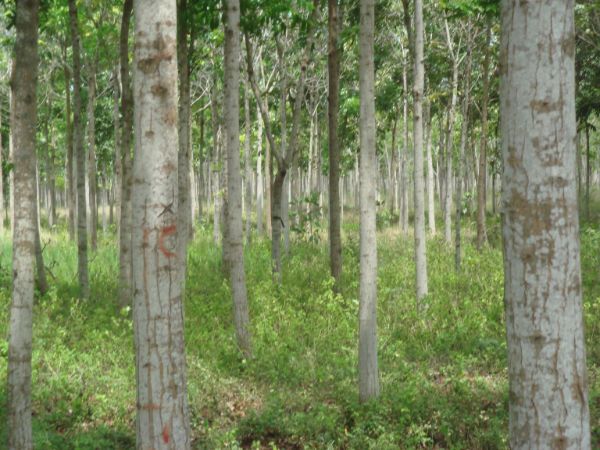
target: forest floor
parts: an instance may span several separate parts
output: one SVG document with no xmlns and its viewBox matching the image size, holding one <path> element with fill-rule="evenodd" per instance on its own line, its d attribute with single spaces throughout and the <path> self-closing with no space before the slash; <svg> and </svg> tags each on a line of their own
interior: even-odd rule
<svg viewBox="0 0 600 450">
<path fill-rule="evenodd" d="M 381 216 L 379 239 L 379 355 L 382 390 L 381 399 L 361 406 L 357 400 L 358 224 L 348 220 L 344 226 L 344 278 L 342 295 L 334 295 L 328 267 L 327 245 L 317 230 L 294 242 L 285 260 L 282 287 L 273 283 L 270 273 L 269 241 L 257 238 L 245 252 L 255 358 L 242 360 L 235 345 L 229 287 L 222 270 L 220 249 L 213 245 L 211 228 L 199 226 L 190 249 L 186 301 L 186 344 L 193 447 L 199 449 L 469 449 L 502 449 L 507 447 L 507 377 L 503 306 L 503 269 L 498 218 L 489 220 L 490 245 L 479 254 L 472 244 L 474 223 L 467 218 L 462 273 L 455 273 L 453 250 L 438 237 L 428 240 L 429 296 L 418 306 L 414 299 L 413 235 L 403 236 Z M 36 301 L 33 352 L 33 400 L 35 449 L 133 449 L 135 445 L 135 371 L 131 311 L 119 309 L 116 302 L 117 260 L 114 234 L 105 236 L 90 260 L 92 298 L 88 302 L 77 301 L 76 249 L 64 233 L 44 234 L 46 264 L 51 274 L 52 291 Z M 583 224 L 581 236 L 590 395 L 594 448 L 600 448 L 600 283 L 600 227 Z M 0 335 L 6 336 L 10 299 L 10 241 L 7 233 L 0 240 Z M 0 380 L 6 380 L 7 344 L 0 340 Z M 0 407 L 0 442 L 6 442 L 6 411 Z M 5 383 L 0 387 L 0 404 L 6 404 Z"/>
</svg>

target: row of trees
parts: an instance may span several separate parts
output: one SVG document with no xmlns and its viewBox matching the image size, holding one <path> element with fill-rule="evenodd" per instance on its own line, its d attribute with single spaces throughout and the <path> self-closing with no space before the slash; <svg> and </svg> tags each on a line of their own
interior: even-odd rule
<svg viewBox="0 0 600 450">
<path fill-rule="evenodd" d="M 483 247 L 486 237 L 485 221 L 490 113 L 494 113 L 496 32 L 494 1 L 442 2 L 442 13 L 424 18 L 422 1 L 381 4 L 376 21 L 392 25 L 387 33 L 376 33 L 374 0 L 344 5 L 328 0 L 327 39 L 323 38 L 321 2 L 247 2 L 225 1 L 221 31 L 218 4 L 180 0 L 125 1 L 121 9 L 109 2 L 47 1 L 39 17 L 37 0 L 17 0 L 11 82 L 11 186 L 14 270 L 9 353 L 9 392 L 10 448 L 31 448 L 31 339 L 35 256 L 41 292 L 45 283 L 39 229 L 39 196 L 51 226 L 59 223 L 60 206 L 65 206 L 68 232 L 77 239 L 80 297 L 89 298 L 88 245 L 97 246 L 98 214 L 115 216 L 119 234 L 119 300 L 124 307 L 133 301 L 138 387 L 138 441 L 140 448 L 190 448 L 183 338 L 183 311 L 187 247 L 196 217 L 204 217 L 210 199 L 215 240 L 222 242 L 224 263 L 231 282 L 234 321 L 240 351 L 246 357 L 253 355 L 243 255 L 245 217 L 246 241 L 251 240 L 254 214 L 258 232 L 263 232 L 263 206 L 267 211 L 266 231 L 272 238 L 273 276 L 281 283 L 282 250 L 289 247 L 289 230 L 320 201 L 309 194 L 322 191 L 328 174 L 329 232 L 332 276 L 341 283 L 341 212 L 348 195 L 360 209 L 359 396 L 364 402 L 379 395 L 376 316 L 377 280 L 376 214 L 378 201 L 399 214 L 399 227 L 409 231 L 409 184 L 412 180 L 417 303 L 428 295 L 425 241 L 426 209 L 430 231 L 435 234 L 435 193 L 440 199 L 446 241 L 451 243 L 454 193 L 456 264 L 460 269 L 460 225 L 464 190 L 477 187 L 477 244 Z M 581 311 L 576 183 L 575 60 L 574 3 L 546 0 L 535 7 L 505 0 L 502 10 L 502 88 L 500 92 L 507 320 L 511 390 L 511 441 L 514 448 L 589 448 L 589 421 Z M 38 27 L 49 42 L 42 45 L 42 59 L 51 63 L 38 89 Z M 240 160 L 240 75 L 244 79 L 244 172 Z M 321 136 L 326 96 L 328 131 L 325 162 Z M 130 68 L 130 20 L 135 17 L 134 61 Z M 360 151 L 354 148 L 353 122 L 359 125 Z M 327 51 L 327 84 L 319 56 Z M 68 22 L 69 36 L 56 31 Z M 196 131 L 199 150 L 192 151 Z M 37 165 L 36 148 L 45 165 Z M 594 98 L 586 104 L 592 116 Z M 346 181 L 359 185 L 358 194 Z M 64 184 L 64 196 L 55 187 Z"/>
</svg>

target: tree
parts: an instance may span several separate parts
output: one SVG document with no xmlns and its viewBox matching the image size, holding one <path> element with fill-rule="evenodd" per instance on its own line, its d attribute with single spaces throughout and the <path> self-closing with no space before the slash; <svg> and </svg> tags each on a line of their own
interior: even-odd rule
<svg viewBox="0 0 600 450">
<path fill-rule="evenodd" d="M 284 195 L 284 186 L 288 172 L 296 156 L 301 120 L 301 114 L 304 101 L 304 91 L 308 67 L 312 54 L 319 8 L 319 2 L 314 0 L 312 4 L 312 12 L 308 20 L 305 50 L 300 63 L 300 69 L 292 111 L 292 126 L 288 145 L 286 145 L 287 137 L 285 124 L 282 124 L 281 146 L 276 144 L 266 103 L 264 102 L 254 75 L 253 62 L 253 49 L 247 33 L 245 37 L 248 78 L 261 114 L 271 154 L 277 161 L 277 174 L 272 182 L 271 195 L 271 202 L 272 256 L 273 271 L 278 281 L 281 281 L 281 240 L 282 228 L 290 226 L 284 222 L 283 213 L 283 200 L 287 203 L 287 199 Z M 285 83 L 281 83 L 282 98 L 283 102 L 283 93 L 287 88 Z M 286 101 L 282 107 L 282 119 L 286 109 Z M 286 79 L 286 74 L 281 73 L 282 81 Z M 281 48 L 277 52 L 282 53 Z"/>
<path fill-rule="evenodd" d="M 229 273 L 233 298 L 233 313 L 238 346 L 245 357 L 251 356 L 251 338 L 249 328 L 249 315 L 243 250 L 242 191 L 239 136 L 240 103 L 239 96 L 240 18 L 239 0 L 225 0 L 226 12 L 224 54 L 225 83 L 224 96 L 224 109 L 225 137 L 227 149 L 227 221 L 225 225 L 228 229 L 226 235 L 228 241 Z"/>
<path fill-rule="evenodd" d="M 418 301 L 428 294 L 425 224 L 425 207 L 424 184 L 423 155 L 423 95 L 424 88 L 423 39 L 423 9 L 422 0 L 415 0 L 414 59 L 414 88 L 413 92 L 414 100 L 413 124 L 414 146 L 414 168 L 415 172 L 414 183 L 415 220 L 414 227 L 415 249 L 416 279 L 416 295 Z"/>
<path fill-rule="evenodd" d="M 360 0 L 360 58 L 359 67 L 360 101 L 360 267 L 359 332 L 359 397 L 362 402 L 378 396 L 380 391 L 377 350 L 377 320 L 376 316 L 377 296 L 377 253 L 376 230 L 376 181 L 377 175 L 374 66 L 374 29 L 375 15 L 374 0 Z"/>
<path fill-rule="evenodd" d="M 178 172 L 179 182 L 178 186 L 179 204 L 179 227 L 180 233 L 178 242 L 181 261 L 183 265 L 181 270 L 182 282 L 185 282 L 188 242 L 192 234 L 193 227 L 191 209 L 190 153 L 191 147 L 190 137 L 191 107 L 190 89 L 189 38 L 190 19 L 187 0 L 177 0 L 178 19 L 177 24 L 178 53 L 179 97 L 179 143 Z M 188 230 L 187 234 L 182 232 Z"/>
<path fill-rule="evenodd" d="M 502 44 L 503 78 L 501 88 L 501 115 L 502 151 L 505 171 L 503 176 L 505 297 L 510 392 L 509 413 L 510 449 L 590 449 L 590 437 L 585 348 L 583 331 L 579 231 L 576 181 L 574 60 L 575 56 L 574 1 L 545 0 L 534 4 L 504 0 L 502 4 Z"/>
<path fill-rule="evenodd" d="M 35 147 L 36 143 L 37 101 L 36 93 L 38 69 L 38 13 L 39 5 L 37 0 L 24 0 L 17 2 L 16 19 L 16 40 L 14 50 L 14 63 L 11 81 L 11 102 L 12 162 L 14 166 L 12 195 L 14 200 L 13 231 L 13 293 L 10 313 L 8 363 L 8 449 L 13 450 L 28 450 L 33 448 L 31 420 L 32 413 L 31 402 L 32 321 L 33 317 L 35 251 L 34 243 L 37 226 L 36 155 Z"/>
<path fill-rule="evenodd" d="M 119 302 L 122 307 L 131 304 L 132 294 L 132 242 L 132 209 L 131 201 L 132 177 L 131 173 L 132 169 L 131 148 L 133 121 L 133 95 L 131 84 L 129 61 L 129 33 L 130 23 L 133 6 L 133 0 L 124 0 L 119 43 L 120 70 L 121 74 L 121 103 L 122 125 L 120 135 L 120 142 L 121 148 L 120 155 L 122 159 L 119 165 L 121 173 L 121 183 L 119 231 Z"/>
<path fill-rule="evenodd" d="M 182 266 L 177 250 L 177 237 L 189 230 L 178 230 L 178 148 L 178 105 L 176 35 L 177 12 L 175 0 L 134 0 L 135 40 L 134 98 L 136 143 L 132 187 L 133 231 L 132 241 L 134 292 L 134 323 L 137 375 L 137 447 L 144 449 L 190 449 L 190 428 L 187 401 L 186 372 L 184 342 L 182 289 L 179 272 Z"/>
<path fill-rule="evenodd" d="M 329 234 L 330 270 L 338 288 L 341 280 L 342 264 L 342 252 L 339 187 L 340 173 L 340 152 L 338 140 L 339 100 L 340 60 L 341 49 L 339 36 L 341 25 L 341 19 L 337 0 L 328 0 L 328 69 L 329 85 L 328 108 L 329 172 Z"/>
<path fill-rule="evenodd" d="M 487 161 L 488 117 L 489 81 L 490 51 L 491 28 L 488 23 L 487 27 L 484 53 L 483 70 L 482 76 L 483 78 L 483 95 L 482 102 L 481 123 L 482 131 L 481 129 L 480 152 L 477 191 L 477 248 L 481 249 L 487 239 L 486 224 L 486 205 Z"/>
<path fill-rule="evenodd" d="M 69 11 L 71 36 L 73 56 L 73 150 L 76 159 L 77 195 L 77 237 L 78 259 L 78 275 L 81 298 L 88 299 L 90 290 L 88 270 L 87 237 L 86 199 L 85 178 L 85 152 L 83 140 L 83 135 L 81 85 L 81 71 L 80 40 L 76 0 L 69 0 Z"/>
</svg>

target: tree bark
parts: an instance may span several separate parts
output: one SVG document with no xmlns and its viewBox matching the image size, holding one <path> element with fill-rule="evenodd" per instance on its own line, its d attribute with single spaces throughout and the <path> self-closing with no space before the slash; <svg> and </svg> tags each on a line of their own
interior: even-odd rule
<svg viewBox="0 0 600 450">
<path fill-rule="evenodd" d="M 483 86 L 482 109 L 482 127 L 480 144 L 479 167 L 477 193 L 477 247 L 479 251 L 487 240 L 486 223 L 486 181 L 487 164 L 488 112 L 489 82 L 490 48 L 491 28 L 488 24 L 486 34 L 486 44 L 484 52 L 483 71 Z"/>
<path fill-rule="evenodd" d="M 444 202 L 444 234 L 446 243 L 451 245 L 452 241 L 451 225 L 452 221 L 452 197 L 453 179 L 454 135 L 455 118 L 456 106 L 458 98 L 458 78 L 459 64 L 458 49 L 455 49 L 451 38 L 447 21 L 445 22 L 446 30 L 447 46 L 453 60 L 452 81 L 452 89 L 450 105 L 448 113 L 448 118 L 446 144 L 446 160 Z"/>
<path fill-rule="evenodd" d="M 220 241 L 220 219 L 221 201 L 220 178 L 220 131 L 218 113 L 218 107 L 216 82 L 216 74 L 213 78 L 213 85 L 211 91 L 211 120 L 213 140 L 211 172 L 212 174 L 212 190 L 214 207 L 213 208 L 213 240 L 216 245 Z"/>
<path fill-rule="evenodd" d="M 178 230 L 178 150 L 174 143 L 178 142 L 178 90 L 176 36 L 177 10 L 175 0 L 134 0 L 135 16 L 135 67 L 134 71 L 135 133 L 135 151 L 132 199 L 133 221 L 132 250 L 134 254 L 134 323 L 137 375 L 137 449 L 190 450 L 190 425 L 187 400 L 186 369 L 184 345 L 183 304 L 180 270 L 183 266 L 178 249 L 178 239 L 187 234 L 188 229 Z"/>
<path fill-rule="evenodd" d="M 71 103 L 71 71 L 68 66 L 67 55 L 67 44 L 65 43 L 62 50 L 63 54 L 64 66 L 63 64 L 65 83 L 65 88 L 66 144 L 67 149 L 66 154 L 66 201 L 68 210 L 67 221 L 70 241 L 75 239 L 75 216 L 76 194 L 74 176 L 74 164 L 73 160 L 74 154 L 73 143 L 74 145 L 73 134 L 72 112 Z"/>
<path fill-rule="evenodd" d="M 73 147 L 76 160 L 77 210 L 77 237 L 78 259 L 78 278 L 81 298 L 85 299 L 89 298 L 90 290 L 88 268 L 88 247 L 85 180 L 85 161 L 86 157 L 83 139 L 82 105 L 81 90 L 81 69 L 80 40 L 76 0 L 69 0 L 69 11 L 73 58 Z"/>
<path fill-rule="evenodd" d="M 263 123 L 258 110 L 257 113 L 258 130 L 257 135 L 257 175 L 256 198 L 257 229 L 258 236 L 263 235 L 263 211 L 265 194 L 264 193 L 265 182 L 263 176 Z"/>
<path fill-rule="evenodd" d="M 57 224 L 56 207 L 56 191 L 55 168 L 55 152 L 54 139 L 50 137 L 50 116 L 52 109 L 51 95 L 48 95 L 47 106 L 49 114 L 44 126 L 45 142 L 45 163 L 48 194 L 48 208 L 47 215 L 49 228 L 51 229 Z M 0 173 L 0 199 L 3 199 L 3 181 Z M 4 209 L 4 204 L 0 200 L 0 208 Z M 0 142 L 0 168 L 1 166 L 1 144 Z"/>
<path fill-rule="evenodd" d="M 414 103 L 413 121 L 414 151 L 414 204 L 415 210 L 414 229 L 416 276 L 416 296 L 418 302 L 428 294 L 428 283 L 426 249 L 425 220 L 424 178 L 423 161 L 423 113 L 424 81 L 424 42 L 423 5 L 421 0 L 415 0 L 414 61 L 414 87 L 413 91 Z"/>
<path fill-rule="evenodd" d="M 340 65 L 341 49 L 339 36 L 341 28 L 342 19 L 339 14 L 338 0 L 328 0 L 328 112 L 329 182 L 329 236 L 330 266 L 331 274 L 335 281 L 336 289 L 340 288 L 342 269 L 342 254 L 339 181 L 340 177 L 340 152 L 338 138 L 338 132 L 340 93 Z"/>
<path fill-rule="evenodd" d="M 590 140 L 589 125 L 586 121 L 585 129 L 586 151 L 586 166 L 585 199 L 585 215 L 587 221 L 590 217 L 590 185 L 591 175 L 590 152 Z"/>
<path fill-rule="evenodd" d="M 115 174 L 114 178 L 115 182 L 114 194 L 114 203 L 116 204 L 117 216 L 117 235 L 120 236 L 120 222 L 121 200 L 123 182 L 122 177 L 123 176 L 121 146 L 121 139 L 122 127 L 120 113 L 120 107 L 121 91 L 119 79 L 119 67 L 116 65 L 113 71 L 112 79 L 113 87 L 113 118 L 114 136 L 115 158 L 114 169 L 115 167 Z M 110 216 L 110 221 L 112 224 L 112 203 L 111 201 Z"/>
<path fill-rule="evenodd" d="M 36 92 L 38 68 L 38 13 L 39 5 L 37 0 L 25 0 L 17 2 L 16 19 L 16 38 L 14 50 L 15 55 L 11 83 L 11 126 L 13 143 L 11 158 L 14 165 L 12 198 L 19 207 L 14 210 L 13 221 L 13 286 L 8 339 L 8 384 L 7 388 L 8 402 L 8 450 L 29 450 L 33 449 L 31 392 L 32 372 L 32 329 L 34 290 L 34 272 L 35 256 L 34 243 L 37 226 L 36 210 L 37 198 L 35 181 L 36 155 L 36 129 L 37 113 Z"/>
<path fill-rule="evenodd" d="M 432 151 L 431 132 L 431 123 L 430 106 L 429 102 L 426 102 L 424 114 L 424 126 L 426 127 L 425 134 L 425 143 L 427 163 L 427 184 L 428 206 L 428 224 L 431 235 L 436 235 L 435 210 L 435 186 Z"/>
<path fill-rule="evenodd" d="M 374 25 L 375 13 L 374 0 L 360 0 L 360 49 L 359 72 L 360 98 L 360 241 L 360 289 L 359 312 L 359 398 L 362 403 L 380 395 L 377 349 L 377 254 L 375 206 L 377 169 L 376 147 L 374 52 Z"/>
<path fill-rule="evenodd" d="M 233 315 L 238 346 L 245 358 L 251 357 L 251 339 L 249 327 L 249 312 L 244 264 L 243 243 L 242 198 L 242 187 L 239 140 L 239 121 L 240 117 L 239 84 L 240 31 L 239 27 L 240 17 L 240 9 L 239 0 L 226 0 L 225 40 L 224 47 L 224 77 L 225 81 L 224 92 L 224 117 L 227 151 L 227 224 L 227 238 L 229 242 L 229 271 L 233 300 Z"/>
<path fill-rule="evenodd" d="M 244 148 L 244 189 L 245 193 L 244 197 L 245 221 L 245 231 L 246 241 L 248 245 L 251 243 L 252 237 L 251 229 L 252 221 L 252 192 L 251 141 L 251 124 L 250 103 L 249 99 L 250 95 L 250 90 L 247 79 L 244 85 L 244 129 L 245 133 Z M 238 55 L 239 53 L 239 43 L 238 45 Z"/>
<path fill-rule="evenodd" d="M 38 290 L 42 296 L 46 294 L 48 290 L 48 285 L 43 257 L 43 249 L 41 243 L 41 237 L 40 233 L 41 229 L 40 220 L 40 183 L 39 168 L 36 161 L 35 173 L 36 185 L 35 221 L 35 237 L 34 242 L 36 265 L 36 283 Z"/>
<path fill-rule="evenodd" d="M 187 253 L 188 243 L 193 234 L 190 168 L 190 153 L 191 149 L 190 132 L 191 113 L 189 47 L 188 41 L 190 22 L 187 0 L 177 0 L 177 52 L 179 83 L 179 125 L 178 133 L 179 137 L 178 170 L 178 185 L 179 205 L 178 212 L 179 218 L 178 229 L 180 230 L 178 242 L 181 265 L 180 272 L 184 285 L 187 263 Z"/>
<path fill-rule="evenodd" d="M 469 36 L 467 47 L 467 59 L 465 72 L 463 101 L 462 108 L 461 139 L 460 143 L 459 156 L 456 172 L 456 194 L 455 237 L 455 270 L 460 273 L 461 265 L 461 247 L 462 243 L 461 228 L 462 213 L 463 193 L 463 175 L 466 164 L 465 158 L 468 135 L 468 124 L 471 81 L 472 57 L 472 43 L 471 36 Z M 466 27 L 470 30 L 470 21 Z"/>
<path fill-rule="evenodd" d="M 403 91 L 403 147 L 402 154 L 400 157 L 400 169 L 401 195 L 400 224 L 401 230 L 403 234 L 407 234 L 409 225 L 408 184 L 408 174 L 407 165 L 409 142 L 408 113 L 408 80 L 406 59 L 403 55 L 402 69 Z"/>
<path fill-rule="evenodd" d="M 133 127 L 133 94 L 131 83 L 129 56 L 129 33 L 133 4 L 133 0 L 124 0 L 120 33 L 119 50 L 121 77 L 121 114 L 122 118 L 121 139 L 121 185 L 119 221 L 119 303 L 121 307 L 130 305 L 133 297 L 132 250 L 132 167 L 131 147 Z"/>
<path fill-rule="evenodd" d="M 509 447 L 514 450 L 537 449 L 587 450 L 591 448 L 584 334 L 583 329 L 579 229 L 576 180 L 575 61 L 574 1 L 543 1 L 535 3 L 502 1 L 502 79 L 500 97 L 503 162 L 503 220 L 506 326 L 508 347 L 509 401 Z"/>
<path fill-rule="evenodd" d="M 95 108 L 96 86 L 96 68 L 97 62 L 95 61 L 91 65 L 88 83 L 88 103 L 87 107 L 88 125 L 87 131 L 88 137 L 88 163 L 87 167 L 89 194 L 89 218 L 91 243 L 91 247 L 94 252 L 97 248 L 98 211 L 97 198 L 97 177 L 96 162 L 95 139 Z"/>
</svg>

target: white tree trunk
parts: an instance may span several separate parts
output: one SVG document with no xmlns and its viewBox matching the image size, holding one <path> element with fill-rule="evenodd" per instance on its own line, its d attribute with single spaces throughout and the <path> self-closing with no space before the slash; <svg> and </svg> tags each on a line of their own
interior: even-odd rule
<svg viewBox="0 0 600 450">
<path fill-rule="evenodd" d="M 359 316 L 359 397 L 362 402 L 378 396 L 380 391 L 378 370 L 376 305 L 377 301 L 377 253 L 376 230 L 376 194 L 377 172 L 376 145 L 374 62 L 374 23 L 375 15 L 374 0 L 360 0 L 360 63 L 359 67 L 360 89 L 360 251 L 360 293 Z"/>
<path fill-rule="evenodd" d="M 424 82 L 423 45 L 424 36 L 423 17 L 423 7 L 422 0 L 415 0 L 415 15 L 414 86 L 413 93 L 414 101 L 413 124 L 414 148 L 414 202 L 415 210 L 414 229 L 416 276 L 416 294 L 417 300 L 421 300 L 428 292 L 427 262 L 426 255 L 425 210 L 423 155 L 423 110 Z"/>
<path fill-rule="evenodd" d="M 458 60 L 456 59 L 453 63 L 452 91 L 450 108 L 448 114 L 448 125 L 446 141 L 446 160 L 444 202 L 444 235 L 446 243 L 451 244 L 452 240 L 451 226 L 452 222 L 452 210 L 453 172 L 454 136 L 455 114 L 458 95 Z"/>
<path fill-rule="evenodd" d="M 31 393 L 32 325 L 33 313 L 35 256 L 34 243 L 37 226 L 36 207 L 37 202 L 36 187 L 36 120 L 37 116 L 36 97 L 38 54 L 38 0 L 26 0 L 17 2 L 15 56 L 12 75 L 11 114 L 12 147 L 11 158 L 14 165 L 11 196 L 17 206 L 12 217 L 13 229 L 13 289 L 10 313 L 8 359 L 8 450 L 28 450 L 33 449 L 31 419 Z"/>
<path fill-rule="evenodd" d="M 431 235 L 436 235 L 435 210 L 435 186 L 432 151 L 431 131 L 430 106 L 428 102 L 426 105 L 426 112 L 427 122 L 424 121 L 425 133 L 425 142 L 427 165 L 427 185 L 428 207 L 428 224 Z"/>
<path fill-rule="evenodd" d="M 583 332 L 579 232 L 576 177 L 575 66 L 574 0 L 546 0 L 535 2 L 520 2 L 504 0 L 502 4 L 502 41 L 503 81 L 501 87 L 501 114 L 502 150 L 505 172 L 503 177 L 505 298 L 510 390 L 509 401 L 510 448 L 515 449 L 590 449 L 590 437 L 585 348 Z"/>
<path fill-rule="evenodd" d="M 86 176 L 85 165 L 86 155 L 83 140 L 82 104 L 81 91 L 81 73 L 80 41 L 77 6 L 75 0 L 69 0 L 69 9 L 71 36 L 73 52 L 73 146 L 76 160 L 75 173 L 77 188 L 77 237 L 78 259 L 78 278 L 81 298 L 85 299 L 89 298 L 90 290 L 88 268 L 88 243 L 86 209 L 86 199 L 85 180 Z"/>
<path fill-rule="evenodd" d="M 225 73 L 224 106 L 225 138 L 227 149 L 227 224 L 228 254 L 229 271 L 233 300 L 233 314 L 238 346 L 244 357 L 251 357 L 251 339 L 249 327 L 249 313 L 243 254 L 242 188 L 239 136 L 240 103 L 239 96 L 240 17 L 240 11 L 239 0 L 226 0 L 225 40 L 224 51 L 225 62 L 224 67 Z"/>
<path fill-rule="evenodd" d="M 263 164 L 263 153 L 262 149 L 263 139 L 263 124 L 262 119 L 260 116 L 260 112 L 257 111 L 258 132 L 257 133 L 257 176 L 256 203 L 257 225 L 257 231 L 258 235 L 262 235 L 264 231 L 263 228 L 264 189 Z"/>
<path fill-rule="evenodd" d="M 136 138 L 132 200 L 133 210 L 133 227 L 134 323 L 136 350 L 137 394 L 137 449 L 190 449 L 190 429 L 187 399 L 182 292 L 180 281 L 181 262 L 178 255 L 178 239 L 180 234 L 187 234 L 189 230 L 178 230 L 178 148 L 173 143 L 178 143 L 178 104 L 175 0 L 134 0 L 135 30 L 135 63 L 134 78 L 135 132 Z"/>
</svg>

